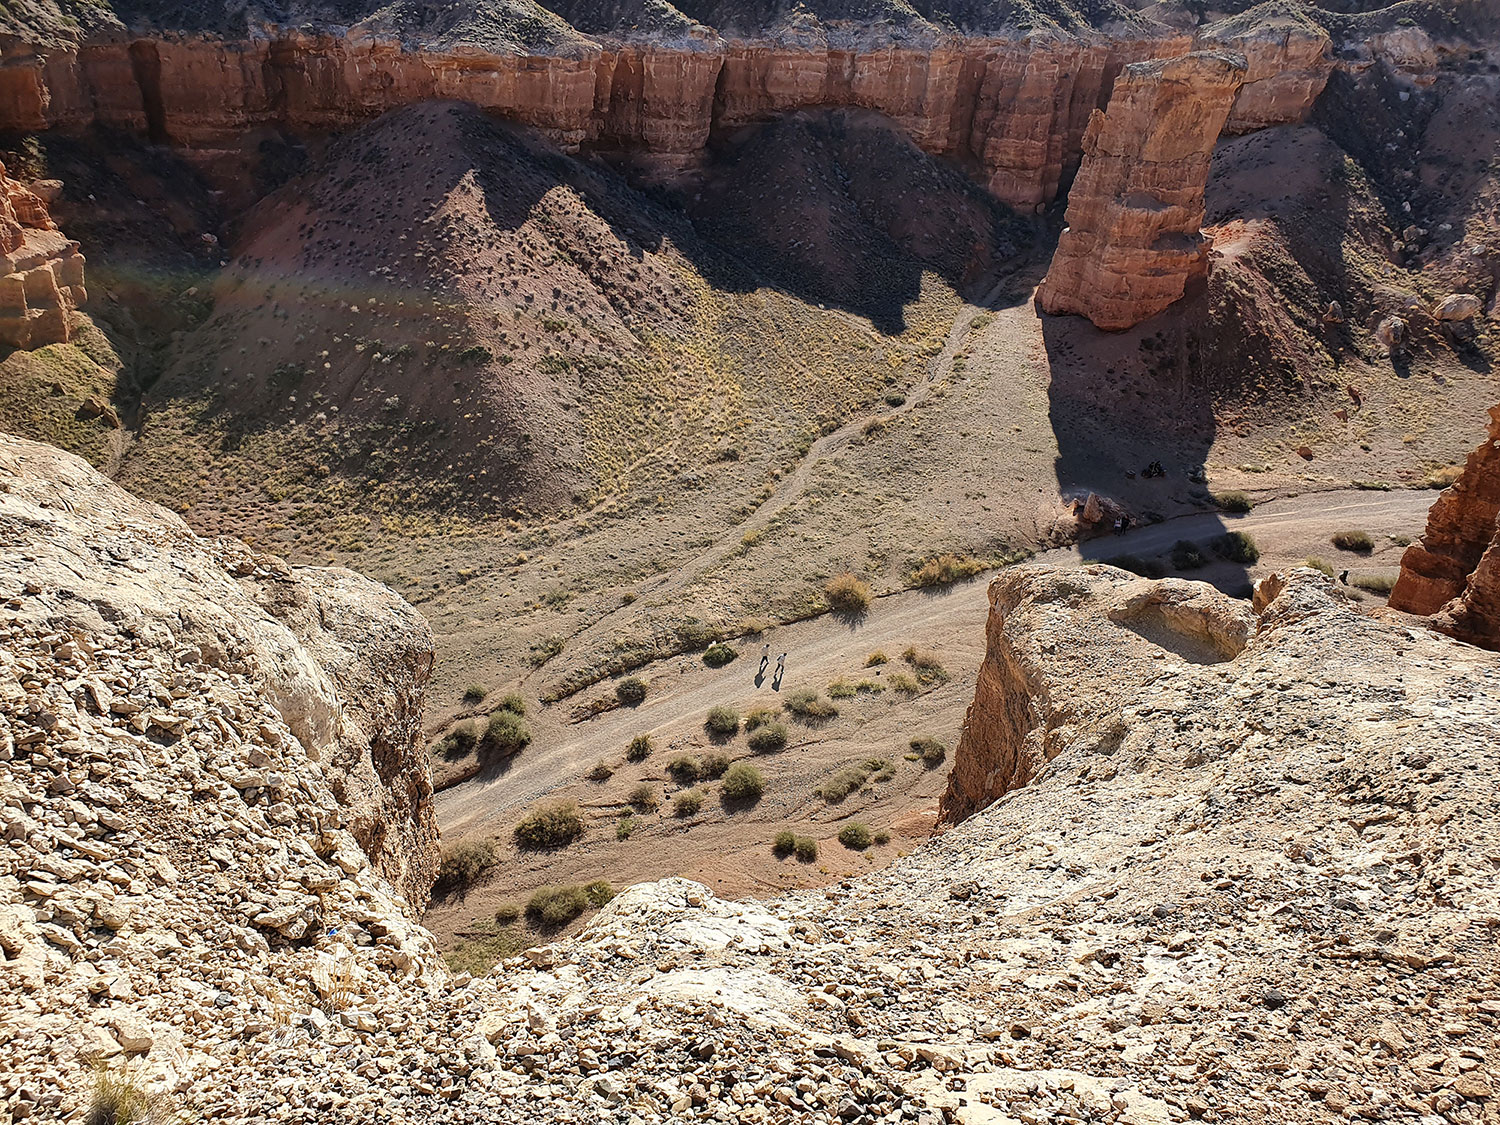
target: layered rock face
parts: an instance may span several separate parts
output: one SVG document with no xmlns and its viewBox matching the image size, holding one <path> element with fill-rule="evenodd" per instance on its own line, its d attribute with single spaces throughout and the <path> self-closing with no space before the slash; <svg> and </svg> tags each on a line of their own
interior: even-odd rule
<svg viewBox="0 0 1500 1125">
<path fill-rule="evenodd" d="M 24 131 L 98 123 L 148 134 L 159 141 L 206 148 L 258 125 L 279 124 L 302 130 L 341 129 L 413 101 L 456 98 L 539 129 L 568 150 L 584 145 L 640 151 L 668 170 L 698 158 L 711 133 L 804 107 L 857 106 L 890 115 L 928 152 L 975 162 L 996 197 L 1026 210 L 1051 202 L 1066 171 L 1076 164 L 1084 128 L 1125 64 L 1181 55 L 1192 49 L 1193 37 L 1146 23 L 1113 35 L 1090 30 L 957 35 L 931 28 L 896 39 L 870 29 L 723 38 L 704 27 L 671 38 L 576 34 L 543 50 L 404 42 L 373 25 L 323 32 L 299 31 L 242 41 L 195 36 L 121 37 L 71 48 L 10 46 L 0 68 L 0 128 Z M 1254 39 L 1253 96 L 1236 106 L 1231 129 L 1302 120 L 1326 79 L 1326 40 L 1226 31 L 1223 43 Z"/>
<path fill-rule="evenodd" d="M 1399 578 L 1389 597 L 1390 607 L 1408 612 L 1433 616 L 1433 626 L 1460 639 L 1500 650 L 1500 406 L 1491 409 L 1488 438 L 1468 458 L 1463 472 L 1432 506 L 1423 537 L 1404 552 Z"/>
<path fill-rule="evenodd" d="M 1206 273 L 1210 240 L 1202 231 L 1205 188 L 1214 145 L 1224 126 L 1248 71 L 1243 56 L 1198 51 L 1181 58 L 1130 64 L 1117 80 L 1106 112 L 1095 111 L 1083 139 L 1083 161 L 1069 196 L 1065 228 L 1037 298 L 1045 312 L 1084 314 L 1101 329 L 1124 330 L 1154 315 L 1181 298 L 1189 281 Z"/>
<path fill-rule="evenodd" d="M 52 181 L 27 187 L 8 176 L 0 164 L 0 343 L 15 348 L 33 348 L 69 340 L 71 330 L 69 313 L 88 298 L 84 285 L 84 261 L 77 242 L 67 239 L 57 228 L 48 211 L 46 194 L 59 185 Z"/>
</svg>

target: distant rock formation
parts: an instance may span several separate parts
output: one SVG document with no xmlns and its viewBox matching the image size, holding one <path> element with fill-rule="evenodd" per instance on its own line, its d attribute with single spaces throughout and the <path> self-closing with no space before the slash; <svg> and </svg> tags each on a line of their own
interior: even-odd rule
<svg viewBox="0 0 1500 1125">
<path fill-rule="evenodd" d="M 1156 314 L 1181 298 L 1190 279 L 1205 275 L 1211 239 L 1203 233 L 1204 195 L 1214 144 L 1223 129 L 1248 71 L 1244 56 L 1199 51 L 1183 57 L 1132 64 L 1119 75 L 1107 111 L 1094 111 L 1083 139 L 1083 162 L 1070 193 L 1064 229 L 1047 275 L 1037 293 L 1045 312 L 1081 314 L 1104 330 L 1125 330 Z"/>
<path fill-rule="evenodd" d="M 0 163 L 0 344 L 15 348 L 35 348 L 70 339 L 69 312 L 88 299 L 84 285 L 84 257 L 79 252 L 79 244 L 66 238 L 51 219 L 47 205 L 58 185 L 49 181 L 27 187 L 7 175 L 4 165 Z"/>
<path fill-rule="evenodd" d="M 1463 472 L 1436 500 L 1429 511 L 1425 534 L 1403 554 L 1400 576 L 1388 599 L 1390 607 L 1412 613 L 1432 616 L 1434 627 L 1459 639 L 1493 649 L 1500 649 L 1500 406 L 1491 409 L 1488 437 L 1468 458 Z"/>
</svg>

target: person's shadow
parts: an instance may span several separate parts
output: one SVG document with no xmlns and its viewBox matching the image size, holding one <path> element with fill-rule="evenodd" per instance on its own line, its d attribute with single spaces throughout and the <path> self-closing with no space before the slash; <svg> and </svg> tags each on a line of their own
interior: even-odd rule
<svg viewBox="0 0 1500 1125">
<path fill-rule="evenodd" d="M 777 670 L 772 682 L 773 691 L 779 692 L 781 688 L 784 672 L 784 667 L 778 666 Z"/>
<path fill-rule="evenodd" d="M 763 657 L 754 679 L 754 685 L 758 688 L 764 685 L 766 671 L 769 661 Z"/>
</svg>

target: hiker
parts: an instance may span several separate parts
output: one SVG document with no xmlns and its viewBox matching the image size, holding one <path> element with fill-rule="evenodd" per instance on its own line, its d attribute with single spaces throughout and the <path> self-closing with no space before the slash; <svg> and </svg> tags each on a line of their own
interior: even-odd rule
<svg viewBox="0 0 1500 1125">
<path fill-rule="evenodd" d="M 1117 518 L 1114 522 L 1114 533 L 1119 536 L 1124 534 L 1124 522 L 1123 518 Z"/>
<path fill-rule="evenodd" d="M 787 653 L 784 652 L 778 656 L 775 672 L 776 679 L 780 679 L 784 675 Z"/>
<path fill-rule="evenodd" d="M 1348 579 L 1349 571 L 1345 570 L 1340 573 L 1339 578 L 1340 583 L 1344 585 L 1349 585 Z"/>
</svg>

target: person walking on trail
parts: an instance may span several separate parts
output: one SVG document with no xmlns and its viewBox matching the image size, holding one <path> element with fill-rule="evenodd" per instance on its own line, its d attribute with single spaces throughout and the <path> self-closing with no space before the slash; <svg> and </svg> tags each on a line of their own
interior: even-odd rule
<svg viewBox="0 0 1500 1125">
<path fill-rule="evenodd" d="M 778 656 L 775 672 L 775 676 L 778 680 L 784 675 L 787 653 L 784 652 Z"/>
</svg>

